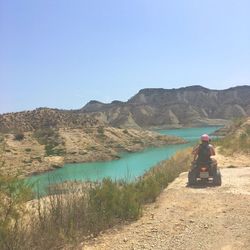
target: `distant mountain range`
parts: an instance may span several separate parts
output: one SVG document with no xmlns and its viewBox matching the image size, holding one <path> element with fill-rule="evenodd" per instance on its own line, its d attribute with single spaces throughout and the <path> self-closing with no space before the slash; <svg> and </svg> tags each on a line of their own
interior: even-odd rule
<svg viewBox="0 0 250 250">
<path fill-rule="evenodd" d="M 92 101 L 82 108 L 81 111 L 100 115 L 104 121 L 113 126 L 142 127 L 170 127 L 196 125 L 223 123 L 220 119 L 224 119 L 227 120 L 236 117 L 250 115 L 250 86 L 241 86 L 223 90 L 212 90 L 199 86 L 192 86 L 178 89 L 142 89 L 134 96 L 126 102 L 115 101 L 109 104 L 105 104 L 97 101 Z"/>
<path fill-rule="evenodd" d="M 235 117 L 250 116 L 250 86 L 245 85 L 231 88 L 224 90 L 212 90 L 199 86 L 193 86 L 176 89 L 164 89 L 160 88 L 142 89 L 134 96 L 126 102 L 115 101 L 107 104 L 96 101 L 91 101 L 82 108 L 78 110 L 62 110 L 45 108 L 41 108 L 31 111 L 27 111 L 0 115 L 0 131 L 20 130 L 27 131 L 43 127 L 68 127 L 105 126 L 142 128 L 160 128 L 203 125 L 222 124 L 226 121 Z"/>
</svg>

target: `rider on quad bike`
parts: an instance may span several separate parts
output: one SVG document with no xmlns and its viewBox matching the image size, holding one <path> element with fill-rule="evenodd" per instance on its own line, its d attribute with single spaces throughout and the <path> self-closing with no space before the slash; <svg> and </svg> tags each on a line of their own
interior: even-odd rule
<svg viewBox="0 0 250 250">
<path fill-rule="evenodd" d="M 213 147 L 210 143 L 211 140 L 207 134 L 203 134 L 201 137 L 201 144 L 200 144 L 194 148 L 193 152 L 194 156 L 194 160 L 190 171 L 189 172 L 188 177 L 188 181 L 190 185 L 196 184 L 198 178 L 202 181 L 206 181 L 207 183 L 212 177 L 214 185 L 221 185 L 221 175 L 219 169 L 217 168 L 217 164 L 216 160 L 210 158 L 215 155 L 215 151 Z"/>
<path fill-rule="evenodd" d="M 210 162 L 212 161 L 210 157 L 215 155 L 215 151 L 212 145 L 208 143 L 211 141 L 209 136 L 207 134 L 203 134 L 201 137 L 201 144 L 194 148 L 193 152 L 194 156 L 194 160 L 195 162 L 197 158 L 197 163 L 198 162 Z M 197 155 L 198 156 L 198 160 L 197 157 Z"/>
</svg>

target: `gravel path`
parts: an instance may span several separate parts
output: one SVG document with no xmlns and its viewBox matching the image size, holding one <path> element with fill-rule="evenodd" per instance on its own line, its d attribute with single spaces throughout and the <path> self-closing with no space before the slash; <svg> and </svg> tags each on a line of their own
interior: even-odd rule
<svg viewBox="0 0 250 250">
<path fill-rule="evenodd" d="M 243 249 L 250 249 L 250 167 L 229 168 L 225 168 L 221 169 L 223 183 L 221 187 L 203 186 L 192 188 L 186 186 L 187 180 L 187 173 L 182 174 L 160 195 L 155 203 L 146 206 L 142 218 L 135 222 L 122 226 L 110 229 L 103 234 L 88 242 L 83 242 L 77 249 L 89 250 L 98 249 L 112 249 L 116 250 L 135 249 L 172 249 L 177 250 L 181 249 L 185 250 L 208 249 L 238 250 Z"/>
</svg>

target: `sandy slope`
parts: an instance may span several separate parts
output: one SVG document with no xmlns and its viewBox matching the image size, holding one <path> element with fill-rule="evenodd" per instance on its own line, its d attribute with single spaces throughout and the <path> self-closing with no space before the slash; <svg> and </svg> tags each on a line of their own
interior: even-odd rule
<svg viewBox="0 0 250 250">
<path fill-rule="evenodd" d="M 112 229 L 87 243 L 82 243 L 78 249 L 141 249 L 190 249 L 194 250 L 199 249 L 221 249 L 226 250 L 233 249 L 237 250 L 242 249 L 250 249 L 250 157 L 245 157 L 241 164 L 248 167 L 241 167 L 240 160 L 240 156 L 229 159 L 229 162 L 223 162 L 223 156 L 217 155 L 218 161 L 222 167 L 223 183 L 221 187 L 214 187 L 210 186 L 193 188 L 186 186 L 187 178 L 187 173 L 183 173 L 163 192 L 155 203 L 146 207 L 142 219 L 127 225 Z M 229 166 L 235 165 L 237 159 L 239 166 L 236 168 L 226 168 Z"/>
</svg>

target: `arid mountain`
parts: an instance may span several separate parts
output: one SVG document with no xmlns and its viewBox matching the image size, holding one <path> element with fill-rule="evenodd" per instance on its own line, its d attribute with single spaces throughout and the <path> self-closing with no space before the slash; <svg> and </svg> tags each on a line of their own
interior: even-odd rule
<svg viewBox="0 0 250 250">
<path fill-rule="evenodd" d="M 113 126 L 132 127 L 171 127 L 192 125 L 213 124 L 223 123 L 220 119 L 228 120 L 234 117 L 238 117 L 250 115 L 250 86 L 241 86 L 223 90 L 212 90 L 199 86 L 192 86 L 190 87 L 175 89 L 143 89 L 127 102 L 118 102 L 116 101 L 109 104 L 104 104 L 96 101 L 92 101 L 82 108 L 82 112 L 95 113 L 100 115 L 103 120 Z"/>
<path fill-rule="evenodd" d="M 111 103 L 107 104 L 96 101 L 91 101 L 80 110 L 62 110 L 45 108 L 41 108 L 31 111 L 27 111 L 0 115 L 0 132 L 19 131 L 30 131 L 42 128 L 79 128 L 105 126 L 110 126 L 128 128 L 150 128 L 157 127 L 161 128 L 202 125 L 209 124 L 224 124 L 226 120 L 236 117 L 250 116 L 250 86 L 241 86 L 223 90 L 212 90 L 199 86 L 192 86 L 178 89 L 142 89 L 134 96 L 126 102 L 114 101 Z"/>
</svg>

